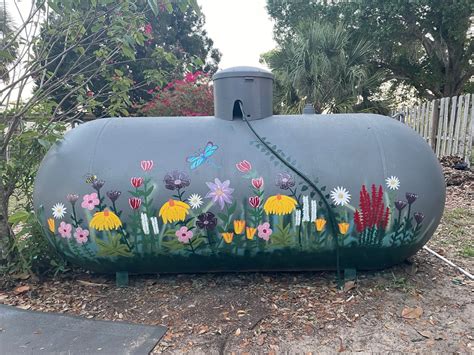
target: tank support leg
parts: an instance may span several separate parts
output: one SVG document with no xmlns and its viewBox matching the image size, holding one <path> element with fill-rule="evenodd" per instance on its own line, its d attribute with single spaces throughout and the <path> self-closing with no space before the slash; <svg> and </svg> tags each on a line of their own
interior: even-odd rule
<svg viewBox="0 0 474 355">
<path fill-rule="evenodd" d="M 129 276 L 128 272 L 116 272 L 116 283 L 117 287 L 128 287 L 129 283 Z"/>
<path fill-rule="evenodd" d="M 344 270 L 344 280 L 345 282 L 350 281 L 355 281 L 357 276 L 356 269 L 354 268 L 347 268 L 345 269 Z"/>
</svg>

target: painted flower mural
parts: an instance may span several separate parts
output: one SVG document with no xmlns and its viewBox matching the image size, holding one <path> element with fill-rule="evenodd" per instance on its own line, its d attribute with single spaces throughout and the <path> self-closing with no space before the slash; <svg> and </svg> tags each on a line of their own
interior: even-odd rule
<svg viewBox="0 0 474 355">
<path fill-rule="evenodd" d="M 65 215 L 67 211 L 67 210 L 63 203 L 58 203 L 53 206 L 52 211 L 53 217 L 56 219 L 62 219 Z"/>
<path fill-rule="evenodd" d="M 96 192 L 93 193 L 84 195 L 83 198 L 83 200 L 81 204 L 81 207 L 86 209 L 90 211 L 94 210 L 95 207 L 100 204 L 100 201 Z"/>
<path fill-rule="evenodd" d="M 289 214 L 293 212 L 296 208 L 297 202 L 294 198 L 284 195 L 279 194 L 274 196 L 270 196 L 265 203 L 263 208 L 267 214 L 273 214 L 280 215 Z"/>
<path fill-rule="evenodd" d="M 210 190 L 205 197 L 211 199 L 213 203 L 218 203 L 221 210 L 225 208 L 225 204 L 232 204 L 232 194 L 234 189 L 230 187 L 230 180 L 226 180 L 222 182 L 217 178 L 215 178 L 214 182 L 206 182 L 206 184 Z"/>
<path fill-rule="evenodd" d="M 58 229 L 58 231 L 61 237 L 64 238 L 71 238 L 72 225 L 62 221 L 59 226 Z"/>
<path fill-rule="evenodd" d="M 257 227 L 258 235 L 258 237 L 266 241 L 269 241 L 270 237 L 271 236 L 273 232 L 271 228 L 270 229 L 270 224 L 267 222 L 265 222 Z"/>
<path fill-rule="evenodd" d="M 280 189 L 287 190 L 295 186 L 296 183 L 294 178 L 291 174 L 285 173 L 279 173 L 276 180 L 276 184 Z"/>
<path fill-rule="evenodd" d="M 100 211 L 95 213 L 89 224 L 90 228 L 93 228 L 99 231 L 107 230 L 108 231 L 117 229 L 123 225 L 119 217 L 113 212 L 107 209 L 103 210 L 105 211 Z"/>
<path fill-rule="evenodd" d="M 177 190 L 182 189 L 189 186 L 190 185 L 190 181 L 189 177 L 186 173 L 177 171 L 173 171 L 165 175 L 164 180 L 165 185 L 166 189 L 171 190 Z"/>
<path fill-rule="evenodd" d="M 168 223 L 180 221 L 184 221 L 189 212 L 190 206 L 184 202 L 177 200 L 169 199 L 166 203 L 162 205 L 159 212 L 159 216 L 162 217 L 163 223 Z"/>
<path fill-rule="evenodd" d="M 187 200 L 192 209 L 197 209 L 201 207 L 203 203 L 202 197 L 198 194 L 194 193 L 196 194 L 191 194 L 188 198 L 188 200 Z"/>
<path fill-rule="evenodd" d="M 344 206 L 348 204 L 351 198 L 351 196 L 347 190 L 343 187 L 337 187 L 331 191 L 330 195 L 332 200 L 334 204 L 340 206 Z"/>
<path fill-rule="evenodd" d="M 193 236 L 193 232 L 186 227 L 187 226 L 182 226 L 179 230 L 175 231 L 177 232 L 175 233 L 179 241 L 186 244 L 190 243 L 190 241 Z"/>
<path fill-rule="evenodd" d="M 386 178 L 386 186 L 391 190 L 398 190 L 400 186 L 400 182 L 398 178 L 399 177 L 393 176 L 389 176 L 391 177 Z"/>
<path fill-rule="evenodd" d="M 81 227 L 77 227 L 74 233 L 74 238 L 76 239 L 77 243 L 82 244 L 86 243 L 88 240 L 89 235 L 89 231 L 86 229 L 82 229 Z"/>
<path fill-rule="evenodd" d="M 195 155 L 187 172 L 176 170 L 160 173 L 151 159 L 137 162 L 137 168 L 125 182 L 130 191 L 121 191 L 96 175 L 92 175 L 86 180 L 89 190 L 84 195 L 70 193 L 47 208 L 48 214 L 45 219 L 46 232 L 69 249 L 72 255 L 86 257 L 92 261 L 98 258 L 112 258 L 174 254 L 186 257 L 192 255 L 248 257 L 284 250 L 294 253 L 317 253 L 333 249 L 336 245 L 340 248 L 369 248 L 402 247 L 422 237 L 426 215 L 417 207 L 418 194 L 410 192 L 397 193 L 403 187 L 397 176 L 386 177 L 376 184 L 361 185 L 356 206 L 350 206 L 353 192 L 346 187 L 334 184 L 328 193 L 318 194 L 289 172 L 279 172 L 271 178 L 260 174 L 256 165 L 247 160 L 233 163 L 240 174 L 235 174 L 246 183 L 245 193 L 235 194 L 234 186 L 241 186 L 240 183 L 218 177 L 198 185 L 192 179 L 194 171 L 205 171 L 200 165 L 221 169 L 216 165 L 206 162 L 216 149 L 214 144 L 208 143 L 209 157 Z M 273 179 L 276 185 L 264 183 Z M 109 189 L 104 193 L 104 185 Z"/>
<path fill-rule="evenodd" d="M 217 227 L 217 219 L 215 215 L 211 212 L 206 212 L 201 214 L 197 217 L 196 226 L 201 229 L 211 230 Z"/>
</svg>

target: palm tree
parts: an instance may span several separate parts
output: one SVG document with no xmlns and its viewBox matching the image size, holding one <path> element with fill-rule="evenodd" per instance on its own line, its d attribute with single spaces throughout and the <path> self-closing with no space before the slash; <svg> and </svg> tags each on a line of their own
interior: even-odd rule
<svg viewBox="0 0 474 355">
<path fill-rule="evenodd" d="M 376 68 L 371 67 L 368 61 L 372 52 L 372 45 L 367 41 L 353 38 L 341 24 L 334 25 L 329 23 L 315 22 L 310 24 L 304 23 L 299 25 L 296 29 L 291 41 L 286 42 L 279 48 L 265 54 L 262 58 L 274 72 L 277 84 L 276 97 L 276 104 L 284 107 L 283 111 L 292 112 L 300 112 L 302 107 L 305 103 L 313 103 L 316 113 L 329 112 L 346 112 L 353 111 L 355 106 L 362 100 L 362 94 L 366 94 L 375 88 L 379 87 L 385 76 L 383 71 Z"/>
</svg>

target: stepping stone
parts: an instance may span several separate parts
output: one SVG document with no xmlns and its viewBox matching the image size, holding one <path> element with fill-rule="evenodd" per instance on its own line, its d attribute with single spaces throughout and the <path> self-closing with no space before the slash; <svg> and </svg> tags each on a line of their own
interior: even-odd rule
<svg viewBox="0 0 474 355">
<path fill-rule="evenodd" d="M 48 354 L 53 353 L 60 354 L 111 354 L 115 355 L 124 354 L 148 354 L 154 347 L 165 333 L 168 328 L 161 326 L 152 326 L 120 322 L 95 320 L 54 313 L 46 313 L 22 310 L 11 306 L 0 305 L 0 354 Z"/>
</svg>

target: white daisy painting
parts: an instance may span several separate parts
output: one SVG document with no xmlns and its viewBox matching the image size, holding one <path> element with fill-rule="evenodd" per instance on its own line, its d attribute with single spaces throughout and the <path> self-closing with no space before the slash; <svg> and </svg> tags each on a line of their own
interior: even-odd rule
<svg viewBox="0 0 474 355">
<path fill-rule="evenodd" d="M 56 219 L 60 219 L 64 217 L 67 211 L 67 210 L 63 203 L 55 203 L 57 204 L 53 205 L 52 210 L 53 217 Z"/>
<path fill-rule="evenodd" d="M 202 197 L 200 195 L 196 194 L 191 194 L 188 199 L 188 201 L 192 209 L 196 209 L 200 207 L 203 203 Z"/>
<path fill-rule="evenodd" d="M 347 190 L 344 187 L 340 186 L 342 187 L 337 187 L 332 190 L 330 194 L 332 200 L 336 205 L 340 206 L 344 206 L 350 202 L 351 196 Z"/>
<path fill-rule="evenodd" d="M 386 178 L 386 186 L 391 190 L 398 190 L 400 186 L 400 181 L 398 177 L 394 176 L 389 176 L 391 177 Z"/>
</svg>

